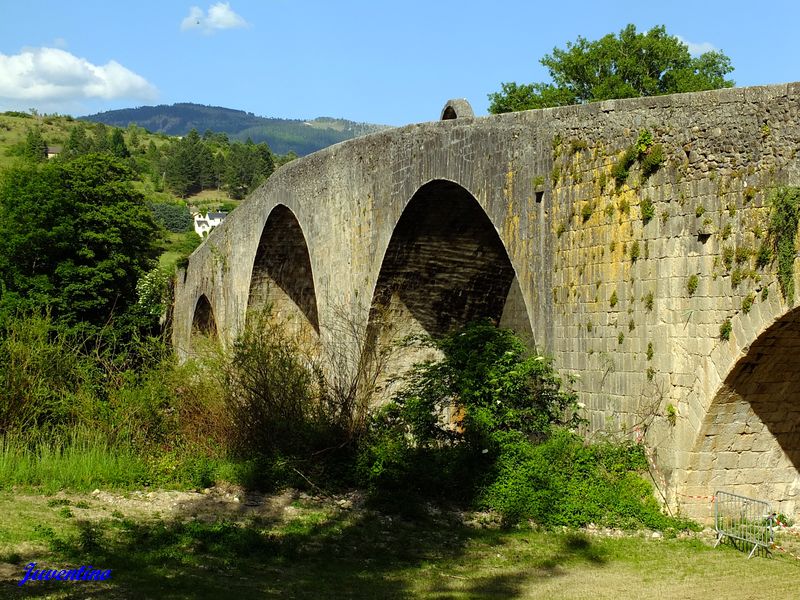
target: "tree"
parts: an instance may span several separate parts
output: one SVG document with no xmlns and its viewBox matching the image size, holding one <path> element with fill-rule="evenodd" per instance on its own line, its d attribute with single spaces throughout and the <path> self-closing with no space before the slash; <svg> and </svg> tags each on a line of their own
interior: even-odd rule
<svg viewBox="0 0 800 600">
<path fill-rule="evenodd" d="M 47 144 L 42 136 L 40 128 L 36 127 L 34 128 L 28 129 L 23 154 L 26 159 L 32 162 L 40 162 L 46 160 L 47 156 Z"/>
<path fill-rule="evenodd" d="M 139 278 L 152 267 L 156 253 L 155 242 L 158 229 L 142 195 L 134 190 L 130 182 L 132 174 L 123 163 L 108 155 L 89 154 L 71 161 L 19 166 L 6 171 L 0 179 L 0 212 L 4 217 L 0 222 L 0 315 L 18 311 L 48 310 L 57 322 L 70 327 L 86 324 L 100 328 L 136 302 L 136 288 Z"/>
<path fill-rule="evenodd" d="M 592 102 L 615 98 L 649 96 L 732 87 L 734 82 L 724 77 L 733 70 L 729 57 L 720 52 L 712 50 L 697 57 L 691 56 L 687 45 L 678 38 L 667 34 L 664 26 L 657 26 L 646 33 L 637 33 L 635 26 L 631 24 L 620 31 L 619 35 L 609 34 L 596 41 L 589 41 L 579 36 L 575 43 L 568 42 L 566 49 L 554 48 L 553 53 L 543 57 L 540 61 L 548 70 L 553 82 L 527 84 L 503 83 L 501 92 L 489 94 L 490 104 L 489 111 L 494 114 L 523 110 Z"/>
<path fill-rule="evenodd" d="M 213 158 L 209 149 L 196 130 L 192 129 L 189 134 L 172 145 L 165 164 L 166 183 L 174 193 L 182 197 L 198 192 L 205 188 L 211 187 L 214 183 Z"/>
<path fill-rule="evenodd" d="M 127 147 L 121 130 L 115 127 L 110 139 L 110 150 L 112 155 L 120 159 L 124 159 L 130 156 L 130 153 Z"/>
<path fill-rule="evenodd" d="M 69 159 L 89 153 L 92 145 L 92 140 L 87 136 L 85 124 L 76 124 L 71 128 L 69 136 L 62 153 L 63 157 Z"/>
</svg>

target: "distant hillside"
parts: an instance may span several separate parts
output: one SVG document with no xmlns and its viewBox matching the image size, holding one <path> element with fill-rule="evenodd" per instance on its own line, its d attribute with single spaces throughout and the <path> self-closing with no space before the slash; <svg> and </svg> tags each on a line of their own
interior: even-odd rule
<svg viewBox="0 0 800 600">
<path fill-rule="evenodd" d="M 244 111 L 187 103 L 180 103 L 172 105 L 146 106 L 129 109 L 114 110 L 87 116 L 79 119 L 125 128 L 132 122 L 154 133 L 164 133 L 170 135 L 184 135 L 194 128 L 202 135 L 206 130 L 225 133 L 233 140 L 245 141 L 249 136 L 255 143 L 266 142 L 275 154 L 287 154 L 290 150 L 302 156 L 338 142 L 387 128 L 386 126 L 352 122 L 347 120 L 322 117 L 308 121 L 260 117 Z"/>
</svg>

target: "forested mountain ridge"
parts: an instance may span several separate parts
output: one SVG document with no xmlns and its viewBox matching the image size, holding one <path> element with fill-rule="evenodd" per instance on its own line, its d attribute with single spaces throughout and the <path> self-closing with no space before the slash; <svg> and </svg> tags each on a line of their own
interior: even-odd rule
<svg viewBox="0 0 800 600">
<path fill-rule="evenodd" d="M 261 117 L 248 112 L 221 107 L 208 106 L 191 103 L 177 103 L 172 105 L 147 106 L 109 111 L 86 116 L 80 119 L 124 128 L 133 123 L 152 132 L 173 135 L 187 135 L 193 128 L 202 134 L 207 130 L 226 133 L 233 140 L 244 141 L 249 137 L 254 143 L 266 142 L 276 154 L 292 152 L 302 156 L 336 143 L 387 128 L 387 126 L 323 117 L 308 121 Z"/>
</svg>

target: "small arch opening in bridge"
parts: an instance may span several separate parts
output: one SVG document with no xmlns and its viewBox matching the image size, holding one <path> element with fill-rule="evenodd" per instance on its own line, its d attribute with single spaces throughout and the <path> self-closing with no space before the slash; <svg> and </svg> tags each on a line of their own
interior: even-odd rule
<svg viewBox="0 0 800 600">
<path fill-rule="evenodd" d="M 800 510 L 800 387 L 800 365 L 796 359 L 800 350 L 800 309 L 794 309 L 763 332 L 750 346 L 746 355 L 736 363 L 715 396 L 694 446 L 686 481 L 688 495 L 703 489 L 703 495 L 709 495 L 718 489 L 771 500 L 774 508 L 786 514 L 798 514 Z"/>
<path fill-rule="evenodd" d="M 469 102 L 465 99 L 450 99 L 445 105 L 441 113 L 440 120 L 450 120 L 460 118 L 474 118 L 474 112 Z"/>
<path fill-rule="evenodd" d="M 385 348 L 409 335 L 420 334 L 440 336 L 473 320 L 485 317 L 514 330 L 532 347 L 533 336 L 522 292 L 504 245 L 490 220 L 476 199 L 464 188 L 450 181 L 436 180 L 421 187 L 411 199 L 397 224 L 385 254 L 372 302 L 370 322 L 370 339 Z M 425 358 L 413 350 L 404 351 L 396 355 L 386 370 L 396 375 L 417 360 Z"/>
<path fill-rule="evenodd" d="M 192 334 L 208 337 L 217 337 L 217 327 L 216 322 L 211 304 L 205 294 L 201 294 L 196 302 L 192 324 Z"/>
<path fill-rule="evenodd" d="M 296 324 L 301 330 L 312 335 L 319 335 L 319 320 L 310 257 L 305 237 L 298 221 L 293 212 L 285 205 L 278 205 L 271 211 L 262 231 L 252 270 L 248 300 L 248 314 L 269 307 L 271 318 Z"/>
</svg>

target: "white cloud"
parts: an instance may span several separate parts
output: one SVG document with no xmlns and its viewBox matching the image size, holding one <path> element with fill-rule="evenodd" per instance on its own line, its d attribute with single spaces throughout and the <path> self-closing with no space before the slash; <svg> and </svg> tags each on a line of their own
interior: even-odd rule
<svg viewBox="0 0 800 600">
<path fill-rule="evenodd" d="M 209 7 L 207 15 L 201 8 L 194 6 L 191 7 L 188 16 L 183 19 L 180 26 L 181 30 L 198 29 L 207 34 L 212 33 L 217 30 L 240 28 L 249 26 L 246 20 L 232 10 L 229 3 L 225 2 L 219 2 Z"/>
<path fill-rule="evenodd" d="M 707 52 L 718 51 L 718 50 L 714 45 L 709 42 L 703 42 L 699 43 L 691 42 L 685 39 L 678 35 L 678 40 L 687 46 L 690 54 L 694 56 L 698 56 Z"/>
<path fill-rule="evenodd" d="M 85 99 L 98 98 L 106 100 L 124 98 L 150 100 L 157 96 L 156 88 L 144 78 L 112 60 L 100 67 L 61 49 L 44 47 L 40 48 L 27 48 L 15 55 L 0 54 L 0 99 L 49 103 L 54 102 L 66 103 Z"/>
</svg>

